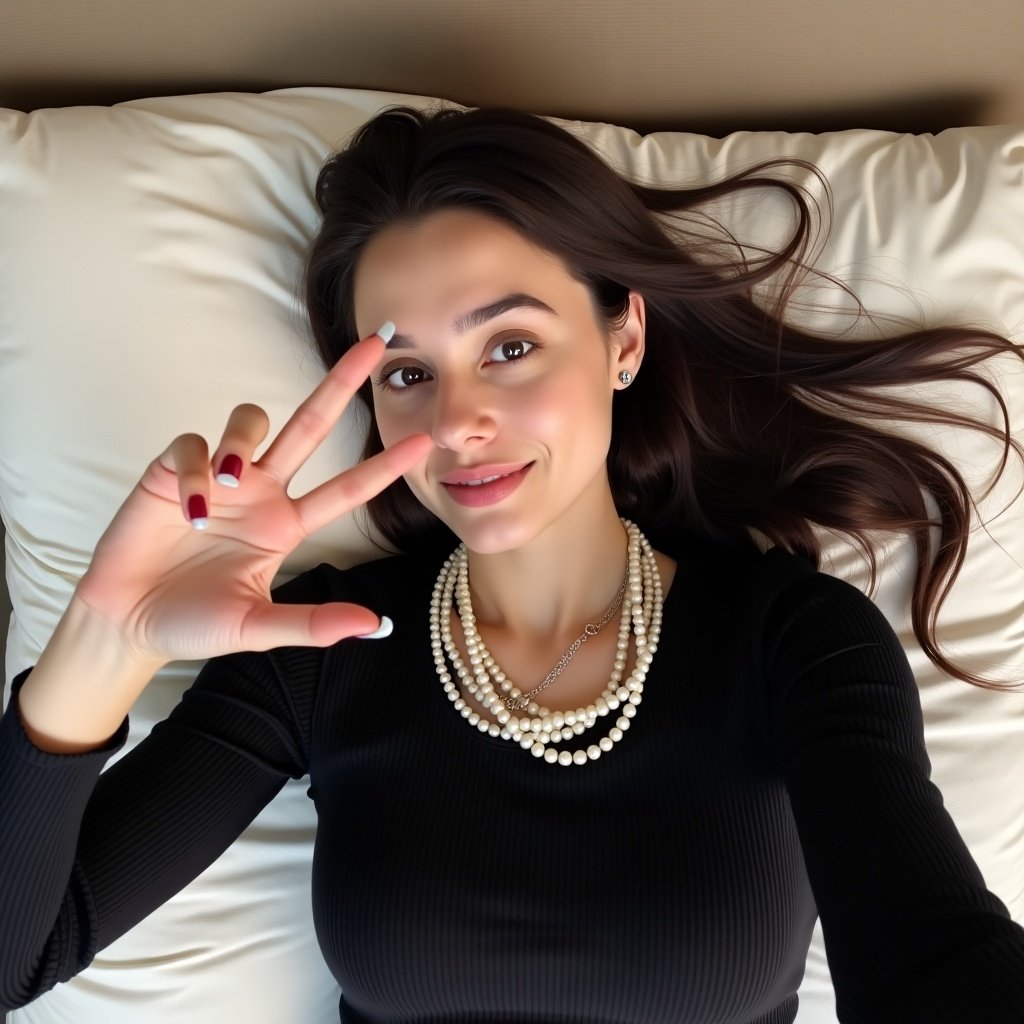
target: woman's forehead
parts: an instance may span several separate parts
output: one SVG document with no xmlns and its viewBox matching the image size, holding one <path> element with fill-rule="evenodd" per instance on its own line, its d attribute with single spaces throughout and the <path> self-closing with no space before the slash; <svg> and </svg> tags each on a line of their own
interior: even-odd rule
<svg viewBox="0 0 1024 1024">
<path fill-rule="evenodd" d="M 411 332 L 414 324 L 430 325 L 459 333 L 460 320 L 471 327 L 476 311 L 501 301 L 511 302 L 511 296 L 527 296 L 522 308 L 560 310 L 569 300 L 568 291 L 577 284 L 552 257 L 524 240 L 485 228 L 475 232 L 458 231 L 447 240 L 436 234 L 415 238 L 409 243 L 397 233 L 363 254 L 354 278 L 354 309 L 361 337 L 385 319 L 393 319 L 402 333 L 404 319 Z"/>
</svg>

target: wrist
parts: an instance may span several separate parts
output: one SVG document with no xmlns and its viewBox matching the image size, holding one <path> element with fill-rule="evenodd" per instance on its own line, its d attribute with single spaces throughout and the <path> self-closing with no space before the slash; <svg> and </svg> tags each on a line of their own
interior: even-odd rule
<svg viewBox="0 0 1024 1024">
<path fill-rule="evenodd" d="M 154 675 L 170 661 L 138 649 L 111 623 L 74 594 L 65 612 L 18 695 L 18 708 L 23 727 L 32 742 L 41 749 L 56 753 L 72 753 L 95 749 L 105 744 L 117 730 L 137 698 Z"/>
</svg>

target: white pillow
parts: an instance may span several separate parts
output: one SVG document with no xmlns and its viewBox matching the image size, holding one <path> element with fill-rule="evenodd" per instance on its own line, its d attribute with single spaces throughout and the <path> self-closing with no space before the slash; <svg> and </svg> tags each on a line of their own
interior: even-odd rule
<svg viewBox="0 0 1024 1024">
<path fill-rule="evenodd" d="M 148 462 L 178 433 L 195 429 L 215 443 L 234 404 L 253 400 L 270 412 L 272 436 L 322 375 L 296 294 L 302 255 L 318 223 L 311 192 L 319 166 L 357 127 L 388 104 L 434 105 L 434 97 L 349 89 L 302 88 L 256 95 L 231 93 L 139 100 L 113 106 L 0 112 L 0 417 L 0 506 L 7 529 L 7 571 L 14 609 L 6 659 L 7 680 L 37 659 L 107 523 Z M 864 130 L 822 134 L 738 133 L 719 140 L 676 131 L 640 136 L 616 125 L 551 119 L 594 145 L 617 169 L 652 183 L 697 184 L 774 156 L 797 156 L 818 163 L 833 185 L 834 227 L 818 264 L 851 282 L 869 308 L 938 323 L 972 320 L 1019 338 L 1024 318 L 1024 127 L 963 128 L 923 137 Z M 316 945 L 309 906 L 314 811 L 303 782 L 291 782 L 230 850 L 174 900 L 109 948 L 80 977 L 10 1016 L 10 1024 L 132 1024 L 140 1021 L 335 1024 L 338 993 Z M 941 674 L 921 652 L 908 621 L 914 552 L 905 538 L 889 537 L 875 599 L 901 637 L 921 688 L 933 775 L 989 886 L 1024 923 L 1024 694 L 991 694 Z M 951 655 L 989 674 L 1024 666 L 1024 506 L 1019 502 L 973 537 L 967 562 L 940 619 L 940 639 Z M 281 580 L 325 560 L 344 566 L 380 555 L 347 518 L 321 531 L 288 559 Z M 977 490 L 995 465 L 995 443 L 974 432 L 899 423 L 907 434 L 940 446 Z M 781 195 L 767 192 L 718 207 L 743 239 L 779 240 L 790 226 L 790 205 Z M 364 422 L 349 414 L 296 478 L 294 492 L 306 491 L 357 459 Z M 179 663 L 161 673 L 132 712 L 129 750 L 175 703 L 199 666 Z M 819 929 L 812 941 L 798 1024 L 834 1024 L 833 996 Z M 823 533 L 828 542 L 824 568 L 867 591 L 867 566 L 849 540 Z M 1024 378 L 1018 361 L 988 363 L 1003 389 L 1018 436 L 1024 423 Z M 1002 483 L 980 507 L 988 519 L 1010 501 L 1022 481 L 1019 464 L 1012 460 Z M 934 388 L 937 403 L 961 399 L 1002 425 L 986 392 Z M 845 323 L 839 315 L 815 314 L 806 321 L 822 329 Z M 841 294 L 816 292 L 814 299 L 837 304 Z"/>
</svg>

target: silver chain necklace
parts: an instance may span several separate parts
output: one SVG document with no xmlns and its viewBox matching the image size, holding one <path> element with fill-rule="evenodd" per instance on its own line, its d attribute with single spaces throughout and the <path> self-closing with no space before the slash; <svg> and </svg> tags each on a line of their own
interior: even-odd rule
<svg viewBox="0 0 1024 1024">
<path fill-rule="evenodd" d="M 527 693 L 520 696 L 510 696 L 504 699 L 505 706 L 509 711 L 526 709 L 534 696 L 544 689 L 562 673 L 582 645 L 590 638 L 597 635 L 614 614 L 620 603 L 628 581 L 628 568 L 613 601 L 598 623 L 587 623 L 583 632 L 564 652 L 555 666 L 548 674 L 542 683 Z"/>
</svg>

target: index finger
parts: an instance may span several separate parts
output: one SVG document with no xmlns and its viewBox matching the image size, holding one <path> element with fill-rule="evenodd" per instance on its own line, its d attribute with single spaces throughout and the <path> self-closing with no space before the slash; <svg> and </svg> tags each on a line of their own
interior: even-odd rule
<svg viewBox="0 0 1024 1024">
<path fill-rule="evenodd" d="M 353 345 L 329 371 L 326 376 L 297 408 L 257 464 L 282 481 L 288 483 L 333 428 L 344 412 L 352 398 L 368 377 L 394 332 L 394 325 L 389 320 L 376 332 Z"/>
</svg>

